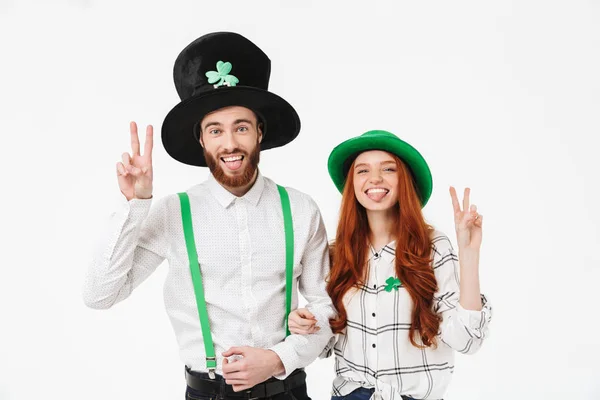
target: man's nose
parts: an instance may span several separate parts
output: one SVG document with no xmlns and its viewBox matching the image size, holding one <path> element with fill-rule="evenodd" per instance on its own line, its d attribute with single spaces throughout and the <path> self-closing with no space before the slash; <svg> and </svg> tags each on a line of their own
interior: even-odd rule
<svg viewBox="0 0 600 400">
<path fill-rule="evenodd" d="M 226 132 L 223 139 L 224 140 L 223 145 L 224 150 L 230 152 L 237 148 L 238 144 L 237 140 L 235 136 L 232 132 Z"/>
</svg>

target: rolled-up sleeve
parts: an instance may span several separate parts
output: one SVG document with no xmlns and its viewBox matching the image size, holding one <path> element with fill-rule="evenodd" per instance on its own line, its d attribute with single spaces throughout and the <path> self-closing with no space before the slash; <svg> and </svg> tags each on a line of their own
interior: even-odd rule
<svg viewBox="0 0 600 400">
<path fill-rule="evenodd" d="M 463 354 L 473 354 L 480 348 L 487 335 L 490 322 L 492 318 L 492 307 L 485 295 L 481 294 L 482 307 L 480 311 L 464 309 L 459 302 L 460 294 L 460 274 L 458 258 L 451 244 L 450 240 L 446 237 L 436 238 L 434 244 L 433 265 L 439 291 L 434 295 L 434 310 L 440 314 L 442 318 L 439 335 L 443 343 Z"/>
<path fill-rule="evenodd" d="M 319 357 L 321 359 L 327 358 L 333 355 L 334 349 L 337 342 L 338 336 L 338 334 L 334 335 L 329 341 L 326 346 L 320 354 Z"/>
</svg>

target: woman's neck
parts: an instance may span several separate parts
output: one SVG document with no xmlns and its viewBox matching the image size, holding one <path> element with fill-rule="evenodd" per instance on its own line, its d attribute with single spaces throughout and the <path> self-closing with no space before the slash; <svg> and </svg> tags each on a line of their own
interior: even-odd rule
<svg viewBox="0 0 600 400">
<path fill-rule="evenodd" d="M 371 211 L 367 210 L 367 217 L 370 231 L 369 238 L 371 245 L 378 251 L 395 239 L 394 224 L 395 213 L 393 210 L 377 211 Z"/>
</svg>

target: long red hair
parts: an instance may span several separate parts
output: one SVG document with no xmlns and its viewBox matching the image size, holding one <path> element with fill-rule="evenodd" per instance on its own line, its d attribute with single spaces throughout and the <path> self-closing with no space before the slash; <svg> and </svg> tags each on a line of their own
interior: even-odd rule
<svg viewBox="0 0 600 400">
<path fill-rule="evenodd" d="M 396 274 L 411 297 L 413 304 L 409 337 L 412 345 L 421 348 L 435 345 L 441 319 L 433 310 L 433 297 L 438 288 L 431 262 L 431 233 L 433 228 L 425 222 L 421 209 L 421 204 L 410 170 L 400 159 L 392 154 L 397 164 L 398 184 L 398 203 L 395 207 L 395 222 L 394 226 L 396 243 L 395 258 L 395 266 Z M 327 283 L 327 290 L 339 315 L 330 321 L 333 332 L 340 333 L 347 325 L 347 315 L 343 300 L 344 295 L 353 287 L 358 287 L 365 283 L 370 230 L 365 209 L 357 200 L 354 191 L 354 161 L 345 182 L 335 243 L 331 247 L 332 266 Z"/>
</svg>

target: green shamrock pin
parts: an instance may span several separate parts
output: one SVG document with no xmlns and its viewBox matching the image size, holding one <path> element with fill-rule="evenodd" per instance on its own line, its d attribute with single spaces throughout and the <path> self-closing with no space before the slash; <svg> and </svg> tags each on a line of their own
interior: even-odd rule
<svg viewBox="0 0 600 400">
<path fill-rule="evenodd" d="M 390 277 L 386 280 L 386 284 L 385 289 L 387 292 L 391 292 L 392 290 L 393 289 L 398 290 L 401 284 L 401 282 L 398 278 Z"/>
<path fill-rule="evenodd" d="M 235 86 L 239 81 L 239 79 L 233 75 L 229 75 L 232 69 L 232 64 L 229 62 L 218 61 L 216 65 L 218 71 L 209 71 L 205 74 L 210 84 L 214 84 L 215 89 L 216 88 L 223 85 L 230 86 Z M 219 82 L 215 84 L 215 82 Z"/>
</svg>

